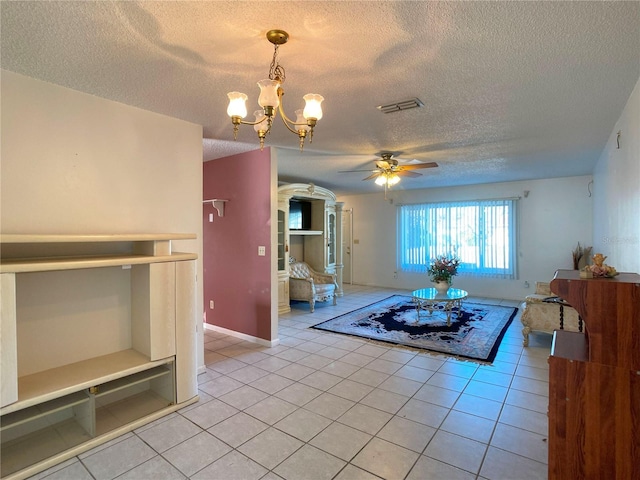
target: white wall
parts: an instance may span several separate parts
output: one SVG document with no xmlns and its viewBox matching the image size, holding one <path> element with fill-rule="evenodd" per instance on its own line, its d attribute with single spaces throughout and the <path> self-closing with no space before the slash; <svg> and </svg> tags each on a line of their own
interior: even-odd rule
<svg viewBox="0 0 640 480">
<path fill-rule="evenodd" d="M 639 80 L 610 136 L 607 144 L 594 171 L 594 248 L 608 257 L 605 263 L 614 266 L 618 271 L 640 273 L 640 268 L 640 80 Z M 620 131 L 620 147 L 618 148 L 617 135 Z"/>
<path fill-rule="evenodd" d="M 388 195 L 394 201 L 385 200 L 382 190 L 375 194 L 344 196 L 338 200 L 345 202 L 345 209 L 353 208 L 353 283 L 407 289 L 425 288 L 430 282 L 426 274 L 403 273 L 396 270 L 396 217 L 397 205 L 424 202 L 484 199 L 512 197 L 522 197 L 519 202 L 519 278 L 515 280 L 481 279 L 459 276 L 455 280 L 455 287 L 466 289 L 472 294 L 494 298 L 523 299 L 528 293 L 533 293 L 536 281 L 550 281 L 558 268 L 572 268 L 572 251 L 578 243 L 589 246 L 592 242 L 592 198 L 589 192 L 590 176 L 576 177 L 418 190 L 392 190 Z M 529 288 L 525 288 L 525 281 L 529 282 Z M 525 199 L 525 191 L 529 192 Z"/>
<path fill-rule="evenodd" d="M 174 249 L 202 254 L 202 130 L 201 126 L 103 99 L 2 70 L 1 97 L 0 232 L 5 233 L 51 233 L 74 234 L 109 233 L 197 233 L 198 240 L 175 242 Z M 197 311 L 202 312 L 202 288 L 198 287 Z M 204 365 L 203 350 L 197 352 L 199 365 Z M 202 279 L 202 267 L 199 261 L 198 279 Z M 200 344 L 202 348 L 202 331 L 199 325 Z"/>
</svg>

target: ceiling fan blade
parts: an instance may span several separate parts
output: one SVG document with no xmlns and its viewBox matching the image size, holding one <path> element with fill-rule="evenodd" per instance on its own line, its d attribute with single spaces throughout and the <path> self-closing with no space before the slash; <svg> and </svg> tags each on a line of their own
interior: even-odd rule
<svg viewBox="0 0 640 480">
<path fill-rule="evenodd" d="M 438 164 L 435 162 L 430 162 L 426 163 L 416 164 L 405 165 L 401 165 L 398 167 L 404 170 L 412 170 L 426 168 L 431 168 L 438 167 Z"/>
<path fill-rule="evenodd" d="M 363 179 L 363 181 L 369 180 L 375 178 L 379 176 L 381 172 L 377 171 L 375 172 Z"/>
<path fill-rule="evenodd" d="M 396 172 L 395 173 L 399 176 L 414 177 L 418 177 L 423 175 L 420 173 L 409 171 L 400 170 Z"/>
</svg>

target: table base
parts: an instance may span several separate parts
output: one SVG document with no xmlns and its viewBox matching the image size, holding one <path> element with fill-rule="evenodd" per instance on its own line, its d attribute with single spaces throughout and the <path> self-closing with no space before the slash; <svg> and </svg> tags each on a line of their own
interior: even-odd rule
<svg viewBox="0 0 640 480">
<path fill-rule="evenodd" d="M 443 304 L 443 308 L 436 310 L 446 312 L 447 324 L 448 328 L 451 324 L 451 316 L 454 309 L 457 308 L 457 318 L 460 318 L 460 314 L 462 307 L 462 299 L 425 299 L 413 297 L 414 304 L 415 302 L 417 318 L 416 323 L 420 323 L 420 314 L 421 310 L 425 310 L 429 312 L 429 315 L 433 315 L 434 311 L 438 305 Z"/>
</svg>

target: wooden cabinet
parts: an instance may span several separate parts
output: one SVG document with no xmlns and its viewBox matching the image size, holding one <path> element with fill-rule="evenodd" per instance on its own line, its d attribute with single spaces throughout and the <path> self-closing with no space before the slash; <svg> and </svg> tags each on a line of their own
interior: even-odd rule
<svg viewBox="0 0 640 480">
<path fill-rule="evenodd" d="M 551 284 L 551 290 L 574 307 L 583 318 L 585 333 L 555 331 L 549 365 L 549 479 L 636 478 L 640 467 L 640 274 L 622 273 L 614 278 L 581 279 L 577 270 L 559 270 Z"/>
<path fill-rule="evenodd" d="M 3 478 L 24 478 L 197 400 L 195 254 L 171 252 L 171 240 L 194 239 L 195 235 L 173 234 L 146 235 L 4 235 L 0 236 L 2 260 L 0 265 L 2 378 L 0 395 L 1 473 Z"/>
</svg>

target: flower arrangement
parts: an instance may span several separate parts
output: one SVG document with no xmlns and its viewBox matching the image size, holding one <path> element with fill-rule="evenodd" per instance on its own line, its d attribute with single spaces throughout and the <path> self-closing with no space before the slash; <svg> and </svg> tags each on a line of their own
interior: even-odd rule
<svg viewBox="0 0 640 480">
<path fill-rule="evenodd" d="M 445 281 L 450 284 L 452 283 L 452 279 L 457 273 L 458 266 L 461 264 L 460 259 L 455 256 L 441 255 L 435 258 L 430 264 L 427 271 L 432 282 Z"/>
</svg>

